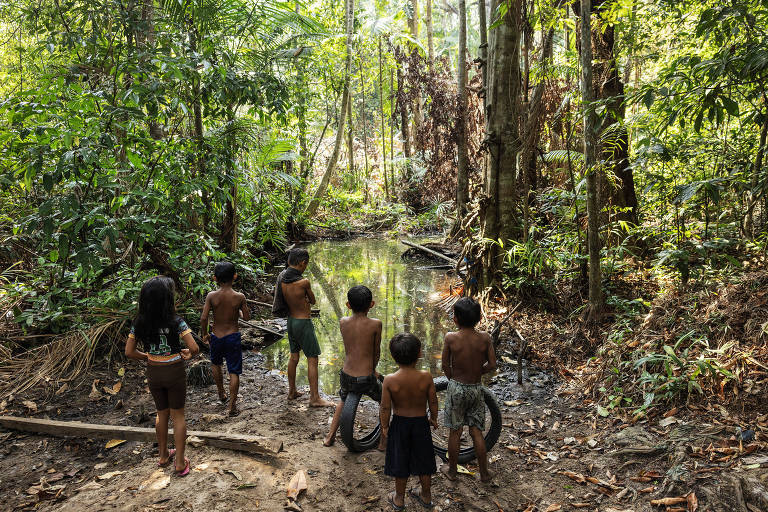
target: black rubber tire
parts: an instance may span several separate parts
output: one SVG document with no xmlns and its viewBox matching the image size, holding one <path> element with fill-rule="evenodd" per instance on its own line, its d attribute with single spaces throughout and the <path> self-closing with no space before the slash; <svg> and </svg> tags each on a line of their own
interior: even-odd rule
<svg viewBox="0 0 768 512">
<path fill-rule="evenodd" d="M 350 392 L 347 396 L 342 410 L 339 428 L 342 441 L 351 452 L 363 452 L 377 447 L 381 434 L 381 425 L 379 421 L 376 426 L 370 433 L 359 439 L 354 438 L 354 427 L 356 414 L 361 396 L 355 393 Z"/>
<path fill-rule="evenodd" d="M 495 397 L 491 391 L 483 387 L 485 403 L 490 412 L 491 420 L 491 425 L 489 430 L 485 435 L 486 449 L 489 453 L 498 440 L 500 436 L 502 425 L 502 417 L 499 405 Z M 476 455 L 473 447 L 469 447 L 460 449 L 458 457 L 458 463 L 466 463 L 475 459 Z M 448 385 L 448 379 L 445 377 L 439 377 L 434 379 L 437 392 L 446 390 Z M 443 461 L 447 461 L 447 448 L 435 445 L 434 448 L 435 454 L 439 456 Z"/>
</svg>

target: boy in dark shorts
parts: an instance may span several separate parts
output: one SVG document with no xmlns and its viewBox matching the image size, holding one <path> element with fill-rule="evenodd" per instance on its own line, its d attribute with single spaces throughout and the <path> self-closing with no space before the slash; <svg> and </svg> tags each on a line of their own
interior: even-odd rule
<svg viewBox="0 0 768 512">
<path fill-rule="evenodd" d="M 342 401 L 337 403 L 329 432 L 323 443 L 327 447 L 333 445 L 338 428 L 343 405 L 349 392 L 368 395 L 379 403 L 381 399 L 381 386 L 376 368 L 380 358 L 380 348 L 382 328 L 382 322 L 374 318 L 368 318 L 368 313 L 375 304 L 370 290 L 366 286 L 358 285 L 350 289 L 347 294 L 347 306 L 354 314 L 340 319 L 340 328 L 345 348 L 345 360 L 343 368 L 339 373 L 340 381 L 339 395 Z M 379 445 L 379 450 L 384 450 L 383 437 Z"/>
<path fill-rule="evenodd" d="M 292 400 L 302 395 L 296 388 L 296 371 L 300 356 L 300 351 L 304 351 L 308 364 L 308 378 L 310 390 L 310 396 L 309 405 L 313 407 L 325 407 L 335 405 L 320 397 L 318 386 L 318 357 L 320 353 L 320 348 L 311 318 L 311 305 L 315 304 L 316 300 L 309 281 L 302 275 L 308 266 L 309 255 L 306 249 L 300 248 L 294 248 L 289 252 L 288 261 L 289 266 L 278 276 L 275 291 L 275 304 L 272 311 L 279 315 L 285 309 L 288 315 L 287 326 L 287 331 L 291 353 L 288 368 L 289 393 L 288 398 Z"/>
<path fill-rule="evenodd" d="M 213 374 L 218 390 L 219 399 L 222 403 L 226 403 L 227 399 L 223 384 L 222 364 L 225 359 L 229 376 L 229 416 L 237 416 L 239 412 L 236 403 L 239 387 L 239 377 L 242 372 L 242 348 L 238 322 L 240 317 L 246 320 L 250 319 L 250 312 L 243 294 L 235 291 L 232 286 L 233 282 L 237 277 L 237 273 L 233 264 L 225 261 L 217 263 L 214 269 L 214 278 L 219 286 L 218 290 L 208 293 L 201 317 L 201 336 L 204 342 L 210 344 L 210 354 Z M 208 328 L 209 313 L 212 309 L 214 322 L 212 331 L 209 335 Z"/>
<path fill-rule="evenodd" d="M 482 431 L 485 424 L 485 405 L 481 379 L 483 374 L 493 371 L 496 367 L 495 353 L 491 337 L 487 332 L 474 330 L 481 318 L 481 305 L 471 298 L 463 297 L 454 304 L 454 321 L 460 330 L 446 334 L 442 355 L 442 369 L 449 380 L 444 406 L 445 424 L 450 430 L 448 442 L 448 468 L 444 464 L 440 469 L 451 481 L 457 478 L 457 461 L 461 434 L 464 426 L 468 426 L 477 457 L 481 480 L 485 482 L 492 480 L 488 470 L 487 453 Z"/>
<path fill-rule="evenodd" d="M 421 343 L 417 337 L 409 333 L 399 333 L 390 340 L 390 351 L 394 360 L 399 366 L 399 371 L 384 378 L 380 411 L 382 435 L 386 440 L 385 474 L 395 478 L 395 491 L 388 494 L 388 502 L 396 510 L 403 510 L 405 494 L 408 477 L 414 475 L 419 477 L 421 488 L 420 493 L 414 488 L 408 491 L 412 498 L 425 508 L 432 510 L 431 477 L 436 471 L 435 457 L 431 434 L 429 427 L 437 428 L 437 414 L 438 404 L 434 382 L 429 372 L 417 370 L 414 366 L 421 355 Z M 429 409 L 429 421 L 426 415 L 427 405 Z M 390 424 L 390 414 L 391 410 L 394 414 Z"/>
</svg>

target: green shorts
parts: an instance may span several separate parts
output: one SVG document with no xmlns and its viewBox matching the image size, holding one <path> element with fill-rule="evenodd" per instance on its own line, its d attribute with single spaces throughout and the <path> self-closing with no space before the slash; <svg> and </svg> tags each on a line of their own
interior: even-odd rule
<svg viewBox="0 0 768 512">
<path fill-rule="evenodd" d="M 483 431 L 485 423 L 485 404 L 482 384 L 465 384 L 451 379 L 449 381 L 444 404 L 444 423 L 446 427 L 453 430 L 460 429 L 465 425 L 471 427 L 476 427 Z"/>
<path fill-rule="evenodd" d="M 318 357 L 321 352 L 319 344 L 315 334 L 314 327 L 311 319 L 299 319 L 288 317 L 287 322 L 287 331 L 291 353 L 297 353 L 302 350 L 306 357 Z"/>
</svg>

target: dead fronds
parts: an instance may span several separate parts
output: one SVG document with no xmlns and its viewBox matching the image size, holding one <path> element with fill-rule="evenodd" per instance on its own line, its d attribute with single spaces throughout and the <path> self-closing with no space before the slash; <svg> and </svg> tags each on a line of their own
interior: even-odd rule
<svg viewBox="0 0 768 512">
<path fill-rule="evenodd" d="M 120 331 L 125 320 L 121 318 L 109 320 L 87 329 L 79 330 L 56 336 L 48 343 L 19 354 L 12 354 L 9 349 L 0 346 L 0 399 L 24 392 L 43 382 L 70 382 L 84 373 L 91 366 L 99 341 L 114 339 Z"/>
</svg>

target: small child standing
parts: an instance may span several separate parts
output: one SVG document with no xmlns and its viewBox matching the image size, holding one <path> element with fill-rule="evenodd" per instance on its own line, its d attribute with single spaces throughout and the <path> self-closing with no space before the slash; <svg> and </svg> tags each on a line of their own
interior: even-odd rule
<svg viewBox="0 0 768 512">
<path fill-rule="evenodd" d="M 388 494 L 388 503 L 396 510 L 405 510 L 404 500 L 408 477 L 414 475 L 419 477 L 421 488 L 420 493 L 414 488 L 409 490 L 410 496 L 425 508 L 432 509 L 431 482 L 431 475 L 436 472 L 435 455 L 429 428 L 437 429 L 437 415 L 438 403 L 434 382 L 429 372 L 417 370 L 415 366 L 421 355 L 421 342 L 415 335 L 408 333 L 399 333 L 390 340 L 390 351 L 394 360 L 399 366 L 398 371 L 385 377 L 383 384 L 380 417 L 382 428 L 382 434 L 386 439 L 386 452 L 384 473 L 395 478 L 395 491 Z M 426 415 L 427 405 L 429 409 L 429 421 Z M 390 412 L 394 413 L 390 424 Z"/>
<path fill-rule="evenodd" d="M 485 403 L 481 380 L 483 374 L 493 371 L 496 367 L 495 353 L 491 337 L 487 332 L 474 330 L 481 318 L 481 308 L 479 303 L 467 297 L 458 300 L 454 306 L 454 321 L 460 330 L 446 334 L 442 355 L 442 370 L 449 380 L 444 406 L 445 426 L 450 429 L 448 444 L 448 468 L 444 464 L 440 469 L 450 481 L 457 478 L 457 461 L 461 434 L 464 426 L 468 426 L 477 457 L 481 480 L 485 482 L 492 480 L 488 470 L 487 453 L 482 431 L 485 424 Z"/>
<path fill-rule="evenodd" d="M 242 372 L 242 348 L 238 322 L 240 317 L 246 320 L 250 319 L 250 312 L 243 294 L 235 291 L 232 286 L 233 281 L 237 279 L 236 267 L 231 263 L 225 261 L 217 263 L 214 269 L 214 278 L 219 286 L 218 290 L 208 293 L 201 317 L 201 336 L 204 342 L 209 343 L 213 375 L 218 389 L 219 398 L 222 403 L 227 403 L 227 397 L 223 384 L 222 363 L 226 359 L 229 376 L 229 416 L 236 417 L 239 413 L 236 403 L 239 387 L 239 377 Z M 208 332 L 209 313 L 212 308 L 214 321 L 212 332 Z"/>
<path fill-rule="evenodd" d="M 186 375 L 184 361 L 193 358 L 199 350 L 185 321 L 176 315 L 174 296 L 174 282 L 170 277 L 158 276 L 146 281 L 140 291 L 137 314 L 126 343 L 125 355 L 129 358 L 147 362 L 146 373 L 148 385 L 157 409 L 156 428 L 159 456 L 158 466 L 163 467 L 175 461 L 176 476 L 186 476 L 190 471 L 190 461 L 185 456 L 186 426 L 184 410 L 186 394 Z M 168 450 L 168 423 L 173 417 L 175 449 Z M 142 343 L 144 351 L 137 350 L 137 341 Z"/>
</svg>

